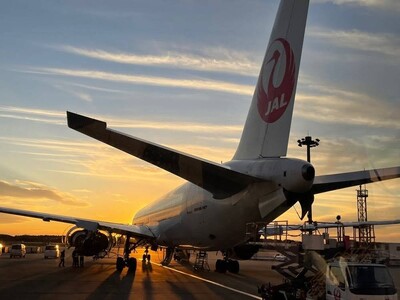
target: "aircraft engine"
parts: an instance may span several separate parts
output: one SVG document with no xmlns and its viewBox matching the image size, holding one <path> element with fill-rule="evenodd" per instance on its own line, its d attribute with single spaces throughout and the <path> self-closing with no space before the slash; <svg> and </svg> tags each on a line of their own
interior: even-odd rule
<svg viewBox="0 0 400 300">
<path fill-rule="evenodd" d="M 85 229 L 80 229 L 76 227 L 72 227 L 68 232 L 66 236 L 66 242 L 69 247 L 75 247 L 79 254 L 86 256 L 101 256 L 109 251 L 113 245 L 113 240 L 112 236 L 108 232 L 94 231 L 89 231 Z"/>
<path fill-rule="evenodd" d="M 230 253 L 229 258 L 243 260 L 248 260 L 255 254 L 259 251 L 260 247 L 261 246 L 256 245 L 252 245 L 244 244 L 243 245 L 239 245 L 234 247 L 232 250 L 231 255 Z"/>
</svg>

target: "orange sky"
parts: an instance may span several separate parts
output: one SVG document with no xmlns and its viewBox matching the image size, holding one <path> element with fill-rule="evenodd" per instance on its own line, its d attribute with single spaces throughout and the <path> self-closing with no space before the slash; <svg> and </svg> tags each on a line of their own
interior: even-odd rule
<svg viewBox="0 0 400 300">
<path fill-rule="evenodd" d="M 2 195 L 4 206 L 86 218 L 125 223 L 129 223 L 137 210 L 166 193 L 184 181 L 166 172 L 112 148 L 97 142 L 88 141 L 83 143 L 73 151 L 74 145 L 57 145 L 64 151 L 68 149 L 68 155 L 73 155 L 73 159 L 64 160 L 60 164 L 72 164 L 80 158 L 79 167 L 85 166 L 78 171 L 66 170 L 61 167 L 55 170 L 52 180 L 58 183 L 57 176 L 62 179 L 60 183 L 63 187 L 59 189 L 30 181 L 0 182 L 4 186 L 11 190 L 18 188 L 19 194 L 14 191 L 14 195 L 10 192 L 8 196 Z M 320 221 L 335 221 L 336 215 L 340 214 L 343 221 L 357 221 L 356 191 L 357 187 L 332 192 L 316 195 L 314 210 L 314 219 Z M 398 188 L 398 179 L 384 182 L 367 185 L 369 191 L 368 206 L 369 210 L 368 214 L 369 220 L 381 220 L 396 219 L 400 212 Z M 34 219 L 5 215 L 1 215 L 0 232 L 10 234 L 63 234 L 72 226 L 55 222 L 49 223 Z M 188 146 L 179 149 L 199 156 L 206 153 L 206 158 L 216 160 L 217 157 L 230 157 L 233 153 L 233 149 L 210 149 L 198 147 Z M 387 227 L 377 230 L 377 241 L 385 241 L 400 240 L 400 234 Z M 314 159 L 316 167 L 329 165 L 329 157 L 323 157 L 327 145 L 322 142 L 320 148 L 314 149 Z M 302 210 L 297 203 L 294 207 L 277 220 L 288 220 L 293 224 L 302 224 L 297 215 Z M 289 150 L 299 157 L 303 154 L 305 149 L 291 146 Z M 91 149 L 89 160 L 82 152 L 86 153 L 85 148 Z"/>
</svg>

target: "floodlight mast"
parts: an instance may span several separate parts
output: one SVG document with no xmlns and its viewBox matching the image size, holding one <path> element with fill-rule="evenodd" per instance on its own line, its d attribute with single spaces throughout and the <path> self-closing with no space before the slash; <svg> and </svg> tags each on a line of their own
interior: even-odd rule
<svg viewBox="0 0 400 300">
<path fill-rule="evenodd" d="M 311 162 L 311 148 L 313 148 L 319 146 L 320 139 L 316 138 L 314 141 L 311 136 L 307 136 L 298 140 L 297 139 L 298 145 L 299 147 L 306 146 L 307 146 L 307 160 L 310 164 Z M 311 204 L 307 215 L 308 217 L 308 223 L 311 224 L 313 223 L 312 216 L 312 204 Z"/>
<path fill-rule="evenodd" d="M 319 146 L 319 144 L 320 140 L 318 138 L 314 140 L 313 140 L 311 136 L 305 136 L 307 137 L 298 140 L 298 146 L 301 147 L 304 145 L 307 146 L 307 161 L 310 162 L 311 162 L 311 155 L 310 150 L 311 148 Z"/>
</svg>

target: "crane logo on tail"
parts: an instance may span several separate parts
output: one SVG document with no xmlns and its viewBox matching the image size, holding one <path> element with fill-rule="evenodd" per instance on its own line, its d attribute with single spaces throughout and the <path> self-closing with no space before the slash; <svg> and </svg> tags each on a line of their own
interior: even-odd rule
<svg viewBox="0 0 400 300">
<path fill-rule="evenodd" d="M 290 102 L 294 88 L 295 82 L 295 70 L 296 70 L 293 50 L 291 48 L 289 42 L 282 38 L 278 38 L 272 43 L 268 49 L 257 87 L 258 104 L 258 110 L 261 117 L 266 123 L 273 123 L 278 120 L 282 116 Z M 264 89 L 266 85 L 268 89 Z"/>
</svg>

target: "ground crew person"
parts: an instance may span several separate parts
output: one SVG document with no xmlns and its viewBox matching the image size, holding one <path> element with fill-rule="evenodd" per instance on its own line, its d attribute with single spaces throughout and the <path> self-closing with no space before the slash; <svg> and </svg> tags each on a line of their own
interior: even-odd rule
<svg viewBox="0 0 400 300">
<path fill-rule="evenodd" d="M 73 265 L 71 266 L 76 267 L 80 266 L 78 264 L 78 255 L 76 250 L 74 250 L 72 254 L 73 260 Z"/>
<path fill-rule="evenodd" d="M 60 254 L 60 258 L 59 267 L 65 267 L 65 250 L 66 249 L 62 250 Z"/>
</svg>

